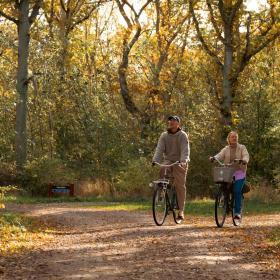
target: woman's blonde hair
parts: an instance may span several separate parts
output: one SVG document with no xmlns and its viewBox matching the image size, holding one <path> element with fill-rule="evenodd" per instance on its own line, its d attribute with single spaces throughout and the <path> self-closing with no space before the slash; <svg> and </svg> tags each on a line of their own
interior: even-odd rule
<svg viewBox="0 0 280 280">
<path fill-rule="evenodd" d="M 236 134 L 237 138 L 237 143 L 238 141 L 238 133 L 235 131 L 231 131 L 228 133 L 227 140 L 228 145 L 230 145 L 229 139 L 232 134 Z"/>
</svg>

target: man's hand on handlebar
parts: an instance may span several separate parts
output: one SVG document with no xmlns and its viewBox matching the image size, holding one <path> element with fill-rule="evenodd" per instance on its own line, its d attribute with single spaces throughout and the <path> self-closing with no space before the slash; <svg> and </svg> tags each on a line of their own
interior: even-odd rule
<svg viewBox="0 0 280 280">
<path fill-rule="evenodd" d="M 179 165 L 184 168 L 186 167 L 187 163 L 188 162 L 180 162 Z"/>
</svg>

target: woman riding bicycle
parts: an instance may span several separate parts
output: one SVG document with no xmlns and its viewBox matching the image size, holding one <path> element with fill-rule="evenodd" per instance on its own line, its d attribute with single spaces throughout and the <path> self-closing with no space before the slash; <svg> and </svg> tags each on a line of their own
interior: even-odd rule
<svg viewBox="0 0 280 280">
<path fill-rule="evenodd" d="M 228 134 L 227 139 L 228 145 L 221 150 L 218 154 L 213 157 L 210 157 L 210 160 L 214 160 L 215 158 L 219 160 L 224 162 L 225 164 L 229 164 L 234 163 L 237 159 L 238 161 L 233 177 L 234 179 L 233 189 L 235 202 L 234 213 L 234 218 L 241 219 L 241 212 L 242 194 L 242 190 L 245 183 L 246 175 L 247 165 L 249 161 L 249 154 L 245 146 L 238 143 L 238 135 L 236 131 L 232 131 Z"/>
</svg>

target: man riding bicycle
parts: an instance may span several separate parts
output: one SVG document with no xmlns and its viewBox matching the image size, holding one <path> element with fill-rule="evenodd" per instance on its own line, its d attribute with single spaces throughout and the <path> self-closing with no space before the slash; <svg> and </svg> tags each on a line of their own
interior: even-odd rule
<svg viewBox="0 0 280 280">
<path fill-rule="evenodd" d="M 184 213 L 186 194 L 186 186 L 185 186 L 188 167 L 188 163 L 190 160 L 190 150 L 188 136 L 180 127 L 180 119 L 177 115 L 168 117 L 168 122 L 167 131 L 162 133 L 158 141 L 158 142 L 153 159 L 153 163 L 162 161 L 162 157 L 164 157 L 163 164 L 170 164 L 179 161 L 181 165 L 176 165 L 169 169 L 169 170 L 174 178 L 174 183 L 176 190 L 179 209 L 178 219 L 184 220 Z M 165 168 L 163 166 L 160 171 L 160 177 L 163 178 Z"/>
</svg>

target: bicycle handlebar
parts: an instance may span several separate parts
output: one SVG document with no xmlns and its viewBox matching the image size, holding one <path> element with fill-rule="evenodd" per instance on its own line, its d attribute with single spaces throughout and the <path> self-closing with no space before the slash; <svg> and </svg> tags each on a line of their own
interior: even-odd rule
<svg viewBox="0 0 280 280">
<path fill-rule="evenodd" d="M 171 167 L 175 165 L 179 165 L 180 163 L 180 161 L 177 161 L 173 163 L 168 165 L 157 163 L 159 162 L 153 162 L 156 164 L 162 167 Z"/>
<path fill-rule="evenodd" d="M 241 159 L 233 159 L 235 160 L 231 163 L 227 164 L 222 163 L 218 158 L 214 157 L 212 157 L 213 160 L 218 162 L 221 166 L 231 166 L 238 163 L 241 164 L 245 165 L 248 163 L 246 163 Z"/>
</svg>

